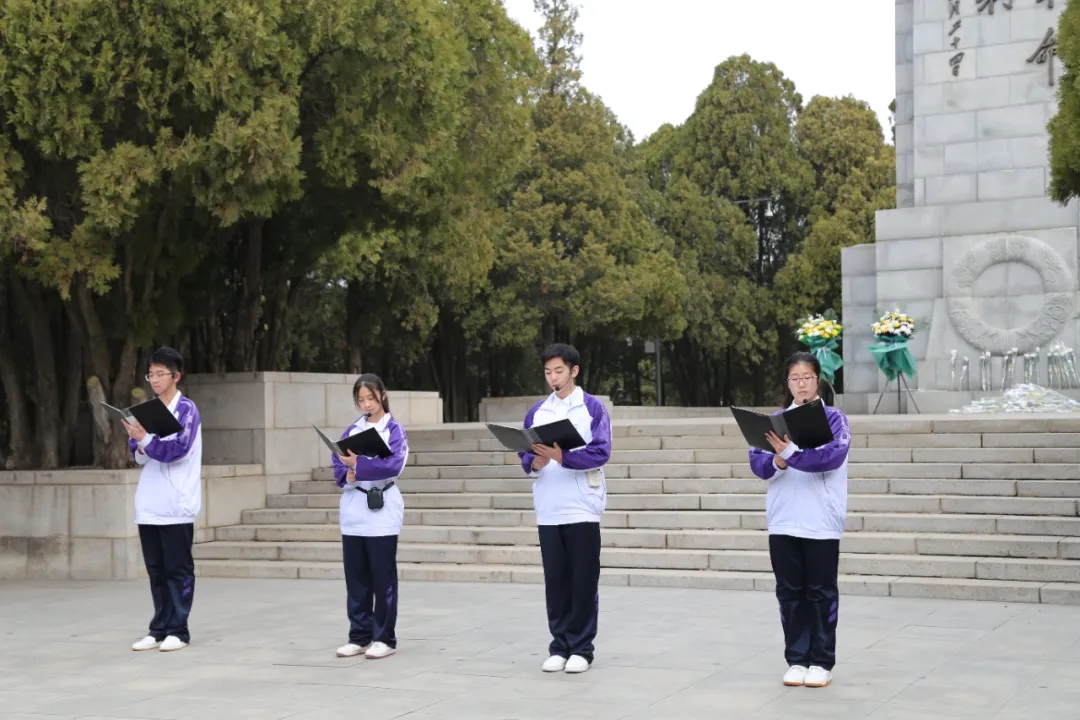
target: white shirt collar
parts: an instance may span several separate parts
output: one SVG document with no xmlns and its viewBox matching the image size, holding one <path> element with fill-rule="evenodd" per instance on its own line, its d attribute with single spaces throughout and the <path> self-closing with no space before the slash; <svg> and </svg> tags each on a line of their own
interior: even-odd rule
<svg viewBox="0 0 1080 720">
<path fill-rule="evenodd" d="M 174 412 L 178 406 L 182 394 L 178 389 L 173 398 L 167 407 L 170 412 Z"/>
<path fill-rule="evenodd" d="M 552 404 L 560 405 L 568 407 L 572 407 L 583 403 L 583 389 L 578 385 L 565 399 L 561 398 L 555 393 L 551 393 L 549 400 Z"/>
<path fill-rule="evenodd" d="M 360 424 L 363 429 L 374 427 L 380 432 L 384 430 L 388 424 L 391 418 L 391 414 L 387 411 L 377 423 L 371 423 L 368 417 L 360 417 Z"/>
</svg>

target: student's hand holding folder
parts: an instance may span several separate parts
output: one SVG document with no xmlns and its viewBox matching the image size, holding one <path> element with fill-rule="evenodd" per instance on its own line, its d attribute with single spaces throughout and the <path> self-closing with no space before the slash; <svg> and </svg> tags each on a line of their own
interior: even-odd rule
<svg viewBox="0 0 1080 720">
<path fill-rule="evenodd" d="M 133 424 L 128 422 L 127 420 L 121 420 L 122 423 L 130 438 L 134 439 L 137 443 L 141 443 L 145 438 L 147 434 L 145 430 L 136 419 Z"/>
<path fill-rule="evenodd" d="M 785 435 L 782 441 L 775 432 L 771 431 L 766 433 L 766 439 L 773 448 L 776 456 L 774 460 L 778 468 L 782 469 L 786 468 L 786 461 L 781 456 L 783 452 L 787 449 L 791 442 L 789 437 Z"/>
<path fill-rule="evenodd" d="M 351 450 L 346 450 L 344 455 L 339 454 L 338 457 L 342 462 L 354 472 L 356 465 L 358 456 L 354 454 Z"/>
<path fill-rule="evenodd" d="M 543 458 L 548 461 L 553 461 L 562 465 L 563 453 L 557 442 L 551 446 L 536 444 L 531 445 L 532 452 L 539 457 Z"/>
</svg>

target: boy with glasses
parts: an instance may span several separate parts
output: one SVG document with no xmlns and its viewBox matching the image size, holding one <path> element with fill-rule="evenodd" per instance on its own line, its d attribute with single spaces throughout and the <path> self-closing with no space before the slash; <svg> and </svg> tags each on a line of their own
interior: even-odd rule
<svg viewBox="0 0 1080 720">
<path fill-rule="evenodd" d="M 149 634 L 131 647 L 134 651 L 158 650 L 166 652 L 184 648 L 191 642 L 187 624 L 192 605 L 195 579 L 192 552 L 195 520 L 201 508 L 201 475 L 202 441 L 200 414 L 193 401 L 183 396 L 176 387 L 183 370 L 183 359 L 176 350 L 164 347 L 150 355 L 146 378 L 155 394 L 176 417 L 183 429 L 178 433 L 164 438 L 149 434 L 138 424 L 124 424 L 129 436 L 129 445 L 136 462 L 142 469 L 135 496 L 135 515 L 154 605 L 154 614 L 149 627 Z"/>
</svg>

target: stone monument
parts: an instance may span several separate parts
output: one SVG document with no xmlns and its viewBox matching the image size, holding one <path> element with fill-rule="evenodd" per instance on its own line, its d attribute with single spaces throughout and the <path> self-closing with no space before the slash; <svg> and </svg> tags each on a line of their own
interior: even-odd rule
<svg viewBox="0 0 1080 720">
<path fill-rule="evenodd" d="M 1011 364 L 1014 383 L 1022 380 L 1022 357 L 1039 349 L 1043 361 L 1037 375 L 1046 381 L 1046 355 L 1052 344 L 1077 345 L 1078 203 L 1061 206 L 1048 199 L 1048 122 L 1056 112 L 1056 83 L 1063 70 L 1056 58 L 1057 24 L 1067 0 L 896 0 L 896 101 L 897 209 L 877 213 L 876 243 L 842 250 L 845 408 L 862 413 L 865 400 L 871 409 L 886 382 L 866 348 L 874 342 L 869 327 L 875 312 L 899 308 L 923 321 L 910 348 L 919 363 L 919 375 L 912 383 L 921 412 L 941 412 L 963 404 L 981 389 L 980 356 L 990 352 L 994 385 L 1000 393 L 1006 355 L 1015 350 L 1021 360 Z M 968 382 L 958 386 L 963 357 L 970 362 Z M 898 411 L 895 391 L 881 410 Z"/>
</svg>

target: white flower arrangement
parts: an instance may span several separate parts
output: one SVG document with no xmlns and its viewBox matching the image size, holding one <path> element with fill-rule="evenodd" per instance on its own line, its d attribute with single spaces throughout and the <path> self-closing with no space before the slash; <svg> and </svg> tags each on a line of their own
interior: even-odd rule
<svg viewBox="0 0 1080 720">
<path fill-rule="evenodd" d="M 797 339 L 805 344 L 812 345 L 818 342 L 838 339 L 842 334 L 844 326 L 834 317 L 830 318 L 823 315 L 808 316 L 800 320 L 800 325 L 797 331 Z"/>
<path fill-rule="evenodd" d="M 891 312 L 884 313 L 877 322 L 872 324 L 872 330 L 876 339 L 884 341 L 910 340 L 916 332 L 916 319 L 904 313 L 898 308 Z"/>
</svg>

